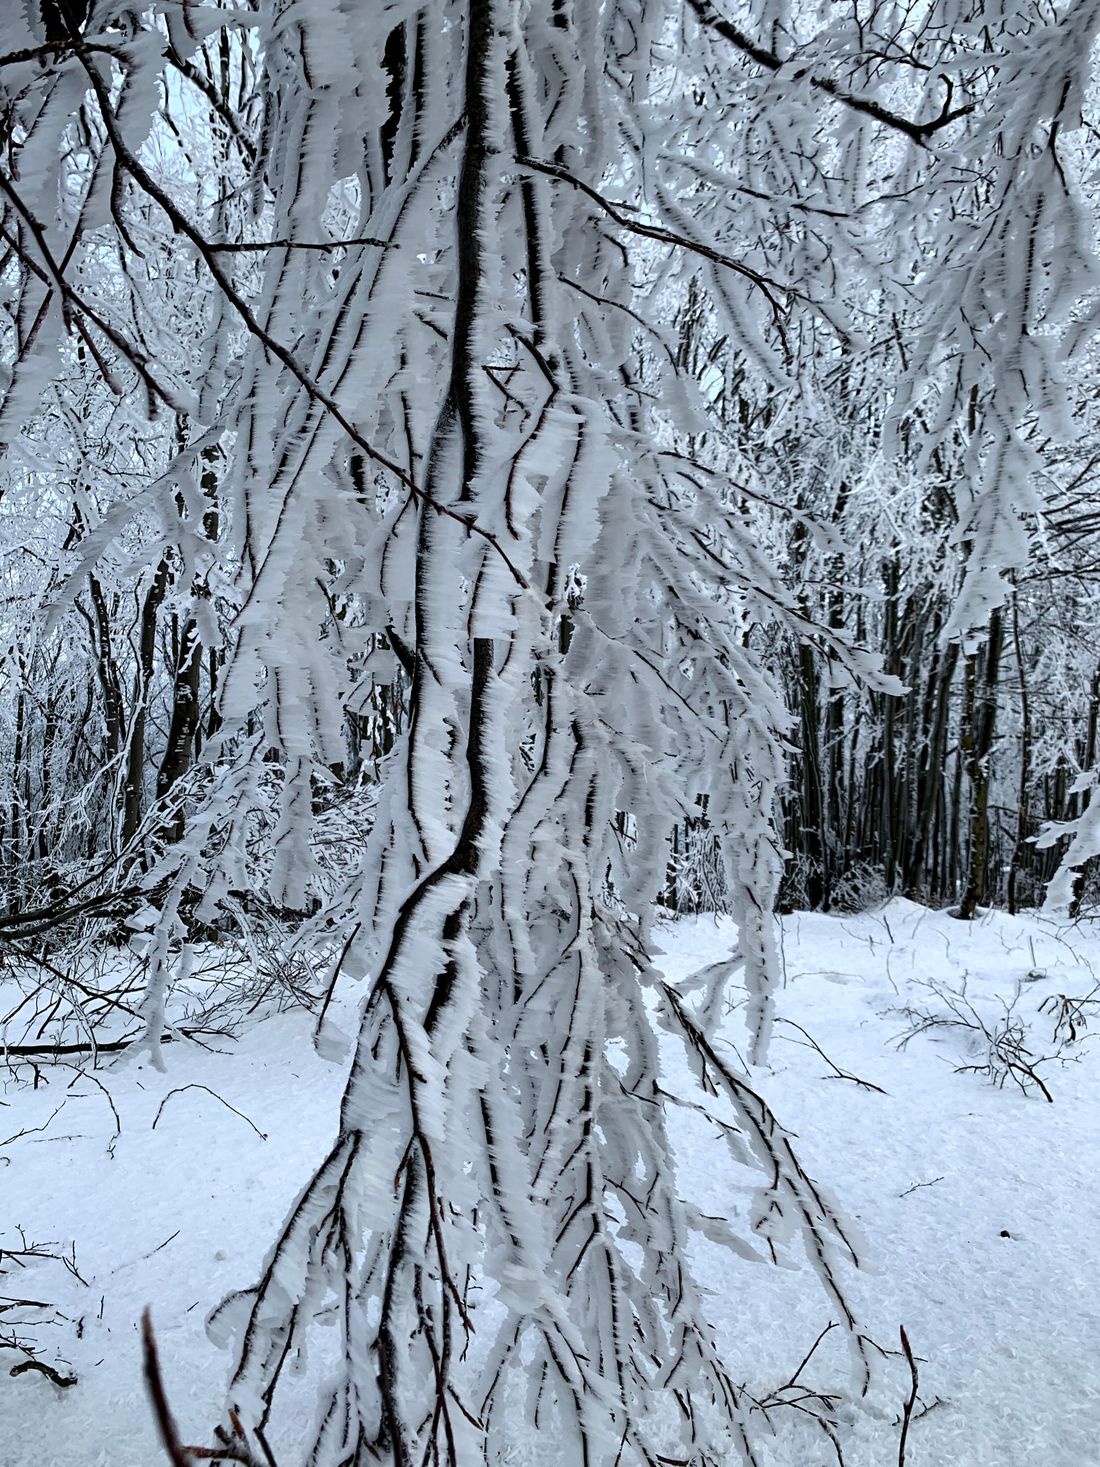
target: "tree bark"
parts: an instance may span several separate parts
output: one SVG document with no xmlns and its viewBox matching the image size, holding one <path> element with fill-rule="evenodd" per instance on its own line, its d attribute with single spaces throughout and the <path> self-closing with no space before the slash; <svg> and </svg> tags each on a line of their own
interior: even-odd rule
<svg viewBox="0 0 1100 1467">
<path fill-rule="evenodd" d="M 966 675 L 966 723 L 963 734 L 963 745 L 971 794 L 969 817 L 969 850 L 966 885 L 957 913 L 960 920 L 972 920 L 986 898 L 990 837 L 989 800 L 992 777 L 991 758 L 995 735 L 1000 667 L 1004 634 L 1003 610 L 998 608 L 991 613 L 984 662 L 978 652 L 968 659 Z"/>
</svg>

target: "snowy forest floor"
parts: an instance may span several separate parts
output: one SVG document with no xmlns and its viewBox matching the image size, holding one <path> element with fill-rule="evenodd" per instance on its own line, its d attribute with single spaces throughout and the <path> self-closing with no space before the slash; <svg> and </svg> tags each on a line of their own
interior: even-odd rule
<svg viewBox="0 0 1100 1467">
<path fill-rule="evenodd" d="M 1100 925 L 991 913 L 970 926 L 899 900 L 874 913 L 845 917 L 798 914 L 783 920 L 785 974 L 769 1065 L 752 1082 L 792 1133 L 802 1162 L 864 1230 L 868 1271 L 847 1278 L 851 1299 L 870 1337 L 895 1352 L 903 1324 L 919 1362 L 920 1388 L 905 1467 L 1096 1467 L 1100 1462 L 1100 1076 Z M 151 1306 L 168 1392 L 185 1440 L 205 1442 L 219 1406 L 227 1360 L 205 1337 L 204 1316 L 229 1290 L 251 1284 L 277 1227 L 332 1135 L 344 1065 L 318 1057 L 310 1043 L 311 1017 L 300 1011 L 271 1015 L 210 1050 L 173 1044 L 161 1074 L 144 1059 L 102 1060 L 93 1082 L 72 1068 L 8 1073 L 0 1106 L 0 1247 L 9 1252 L 34 1244 L 71 1261 L 3 1258 L 0 1295 L 48 1301 L 59 1313 L 37 1332 L 45 1360 L 78 1380 L 63 1390 L 35 1370 L 0 1377 L 0 1467 L 155 1467 L 162 1459 L 142 1381 L 139 1318 Z M 703 1242 L 697 1265 L 736 1378 L 760 1401 L 778 1390 L 835 1315 L 804 1262 L 798 1271 L 751 1264 Z M 901 1356 L 887 1357 L 868 1397 L 855 1397 L 838 1328 L 828 1333 L 799 1378 L 812 1390 L 842 1395 L 832 1416 L 846 1467 L 893 1467 L 910 1374 Z M 684 1110 L 674 1129 L 684 1197 L 736 1223 L 748 1194 L 722 1144 Z M 793 1403 L 811 1404 L 797 1388 L 761 1415 L 765 1461 L 788 1467 L 828 1467 L 838 1456 L 825 1433 Z M 727 921 L 695 916 L 661 926 L 665 973 L 677 980 L 729 955 L 734 932 Z M 694 1087 L 672 1040 L 665 1041 L 666 1088 L 685 1097 Z M 1025 1095 L 1004 1063 L 1020 1059 L 1023 1042 L 1052 1102 L 1024 1071 Z M 336 997 L 335 1024 L 352 1030 L 355 995 Z M 724 1042 L 740 1047 L 743 1027 L 735 1010 L 722 1028 Z"/>
</svg>

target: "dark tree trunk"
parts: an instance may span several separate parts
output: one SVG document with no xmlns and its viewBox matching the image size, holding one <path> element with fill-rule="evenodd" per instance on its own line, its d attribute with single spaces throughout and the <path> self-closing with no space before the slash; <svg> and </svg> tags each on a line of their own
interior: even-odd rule
<svg viewBox="0 0 1100 1467">
<path fill-rule="evenodd" d="M 913 900 L 921 901 L 934 818 L 942 806 L 947 737 L 950 717 L 952 687 L 959 654 L 958 643 L 951 643 L 943 653 L 935 659 L 934 669 L 929 681 L 930 703 L 932 707 L 929 736 L 925 745 L 924 761 L 918 785 L 918 814 L 908 882 L 908 893 Z M 933 873 L 931 888 L 935 893 L 937 884 Z"/>
<path fill-rule="evenodd" d="M 972 920 L 986 898 L 990 840 L 989 797 L 992 777 L 991 756 L 995 734 L 1000 664 L 1003 646 L 1004 622 L 1002 609 L 998 608 L 991 614 L 984 666 L 979 652 L 967 659 L 966 684 L 966 716 L 962 739 L 971 793 L 969 820 L 969 854 L 966 886 L 957 913 L 960 920 Z"/>
<path fill-rule="evenodd" d="M 136 837 L 144 813 L 144 775 L 146 759 L 146 734 L 148 710 L 154 671 L 158 613 L 168 588 L 169 570 L 167 558 L 162 558 L 143 601 L 139 621 L 138 665 L 135 676 L 123 789 L 122 846 L 127 849 Z"/>
<path fill-rule="evenodd" d="M 173 695 L 172 710 L 165 750 L 157 775 L 156 794 L 158 801 L 164 799 L 193 764 L 200 713 L 201 650 L 195 623 L 190 617 L 185 623 L 179 638 L 179 652 L 173 679 Z M 165 834 L 174 840 L 181 839 L 183 832 L 183 815 L 179 812 L 165 829 Z"/>
</svg>

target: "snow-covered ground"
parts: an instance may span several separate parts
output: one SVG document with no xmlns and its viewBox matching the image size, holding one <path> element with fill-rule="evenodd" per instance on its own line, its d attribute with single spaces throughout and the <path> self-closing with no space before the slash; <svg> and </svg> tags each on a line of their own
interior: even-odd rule
<svg viewBox="0 0 1100 1467">
<path fill-rule="evenodd" d="M 782 924 L 786 977 L 769 1064 L 752 1082 L 796 1139 L 801 1160 L 864 1232 L 868 1269 L 845 1280 L 864 1329 L 885 1350 L 897 1352 L 903 1325 L 919 1363 L 920 1386 L 905 1462 L 916 1467 L 1100 1467 L 1100 1077 L 1089 1037 L 1100 1034 L 1100 992 L 1075 1015 L 1060 1002 L 1089 995 L 1100 973 L 1100 926 L 992 913 L 971 926 L 898 900 L 877 913 L 848 917 L 794 915 Z M 44 1359 L 77 1382 L 63 1389 L 35 1370 L 0 1378 L 0 1467 L 153 1467 L 162 1460 L 141 1379 L 139 1316 L 150 1305 L 169 1393 L 185 1440 L 208 1441 L 228 1361 L 206 1339 L 204 1316 L 229 1290 L 250 1283 L 278 1224 L 333 1132 L 344 1067 L 313 1052 L 310 1017 L 295 1011 L 256 1022 L 231 1044 L 172 1046 L 165 1074 L 134 1058 L 102 1064 L 94 1076 L 52 1067 L 6 1079 L 0 1105 L 0 1248 L 37 1245 L 70 1260 L 4 1257 L 0 1296 L 48 1301 L 63 1316 L 38 1331 Z M 810 1272 L 746 1263 L 703 1243 L 697 1259 L 734 1372 L 756 1399 L 772 1398 L 835 1315 Z M 836 1404 L 837 1435 L 847 1467 L 889 1467 L 898 1461 L 899 1423 L 911 1376 L 899 1355 L 886 1356 L 868 1398 L 855 1399 L 839 1329 L 828 1332 L 799 1379 L 810 1390 L 848 1396 Z M 744 1213 L 743 1179 L 687 1113 L 675 1130 L 685 1195 L 709 1213 Z M 768 1416 L 779 1432 L 767 1460 L 788 1467 L 826 1467 L 838 1457 L 826 1434 L 799 1410 L 819 1404 L 796 1388 Z M 661 927 L 666 974 L 681 979 L 730 953 L 731 924 L 700 916 Z M 1026 1095 L 998 1059 L 1020 1057 L 1012 1038 L 1025 1042 L 1051 1101 L 1025 1071 Z M 666 1088 L 690 1095 L 689 1072 L 668 1040 Z M 737 1010 L 728 1015 L 721 1042 L 741 1047 Z M 924 1028 L 899 1049 L 903 1037 L 935 1017 L 958 1021 Z M 351 1027 L 350 1006 L 335 1021 Z"/>
</svg>

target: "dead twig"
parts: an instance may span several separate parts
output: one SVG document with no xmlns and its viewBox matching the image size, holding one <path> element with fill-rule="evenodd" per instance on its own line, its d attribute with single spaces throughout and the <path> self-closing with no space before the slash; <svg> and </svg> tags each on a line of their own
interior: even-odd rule
<svg viewBox="0 0 1100 1467">
<path fill-rule="evenodd" d="M 43 1375 L 53 1384 L 59 1388 L 67 1388 L 77 1383 L 77 1377 L 73 1375 L 63 1375 L 54 1367 L 47 1363 L 34 1358 L 28 1358 L 13 1367 L 9 1372 L 10 1377 L 16 1377 L 29 1371 L 34 1371 Z"/>
<path fill-rule="evenodd" d="M 0 1147 L 5 1147 L 26 1136 L 44 1132 L 64 1107 L 64 1100 L 51 1114 L 47 1120 L 41 1125 L 27 1127 L 0 1142 Z"/>
<path fill-rule="evenodd" d="M 122 1128 L 120 1116 L 110 1093 L 105 1086 L 94 1074 L 78 1066 L 68 1064 L 63 1061 L 57 1061 L 61 1067 L 73 1069 L 76 1073 L 74 1079 L 66 1089 L 71 1092 L 74 1085 L 81 1079 L 86 1079 L 95 1085 L 102 1093 L 106 1099 L 111 1111 L 114 1120 L 115 1128 L 114 1134 L 108 1146 L 108 1153 L 113 1157 L 115 1144 L 121 1135 Z"/>
<path fill-rule="evenodd" d="M 1017 1011 L 1019 989 L 1011 1001 L 1001 1001 L 1004 1012 L 1000 1018 L 986 1019 L 968 998 L 964 987 L 958 992 L 929 982 L 926 987 L 944 1007 L 941 1011 L 908 1005 L 898 1010 L 913 1026 L 894 1040 L 901 1051 L 918 1035 L 935 1029 L 956 1030 L 971 1034 L 983 1053 L 976 1062 L 954 1066 L 956 1073 L 978 1073 L 1002 1089 L 1010 1078 L 1025 1096 L 1037 1088 L 1049 1104 L 1054 1098 L 1038 1071 L 1040 1066 L 1051 1063 L 1058 1055 L 1035 1054 L 1028 1046 L 1029 1035 Z"/>
<path fill-rule="evenodd" d="M 268 1139 L 267 1134 L 261 1131 L 250 1118 L 233 1106 L 209 1087 L 198 1083 L 191 1083 L 172 1089 L 164 1096 L 158 1108 L 150 1129 L 155 1130 L 167 1102 L 172 1096 L 190 1090 L 201 1090 L 210 1095 L 233 1113 L 246 1122 L 257 1135 L 264 1141 Z"/>
<path fill-rule="evenodd" d="M 911 1380 L 910 1392 L 904 1405 L 898 1456 L 898 1467 L 905 1467 L 907 1439 L 917 1397 L 919 1378 L 917 1366 L 905 1328 L 901 1325 L 900 1330 L 901 1345 L 910 1370 Z"/>
<path fill-rule="evenodd" d="M 188 1454 L 182 1444 L 165 1393 L 150 1311 L 147 1307 L 142 1316 L 143 1360 L 145 1378 L 162 1443 L 173 1467 L 193 1467 L 188 1461 Z"/>
<path fill-rule="evenodd" d="M 915 1183 L 899 1194 L 899 1198 L 903 1198 L 920 1189 L 926 1187 L 930 1187 L 944 1180 L 944 1176 L 940 1176 L 928 1181 Z"/>
<path fill-rule="evenodd" d="M 306 242 L 284 239 L 270 241 L 208 242 L 207 248 L 214 253 L 254 253 L 279 249 L 331 252 L 351 246 L 369 246 L 379 248 L 394 248 L 394 242 L 371 237 L 357 237 L 324 242 Z"/>
<path fill-rule="evenodd" d="M 1075 996 L 1062 993 L 1049 995 L 1039 1006 L 1039 1013 L 1048 1013 L 1054 1018 L 1053 1043 L 1063 1045 L 1071 1045 L 1077 1042 L 1080 1036 L 1087 1028 L 1091 1010 L 1100 1012 L 1100 1000 L 1096 996 L 1100 989 L 1100 985 L 1096 985 L 1087 995 Z"/>
<path fill-rule="evenodd" d="M 778 1022 L 795 1029 L 804 1036 L 810 1047 L 830 1066 L 834 1074 L 825 1078 L 837 1078 L 855 1083 L 858 1087 L 884 1095 L 888 1095 L 887 1091 L 873 1082 L 868 1082 L 853 1074 L 842 1069 L 826 1054 L 818 1043 L 802 1026 L 791 1020 L 780 1017 Z"/>
<path fill-rule="evenodd" d="M 815 1390 L 801 1381 L 801 1375 L 828 1333 L 839 1326 L 832 1320 L 821 1331 L 788 1380 L 761 1400 L 753 1399 L 753 1410 L 759 1410 L 769 1422 L 771 1412 L 781 1407 L 794 1410 L 810 1418 L 827 1437 L 833 1449 L 839 1467 L 844 1467 L 844 1457 L 837 1429 L 836 1406 L 838 1397 L 827 1392 Z"/>
</svg>

